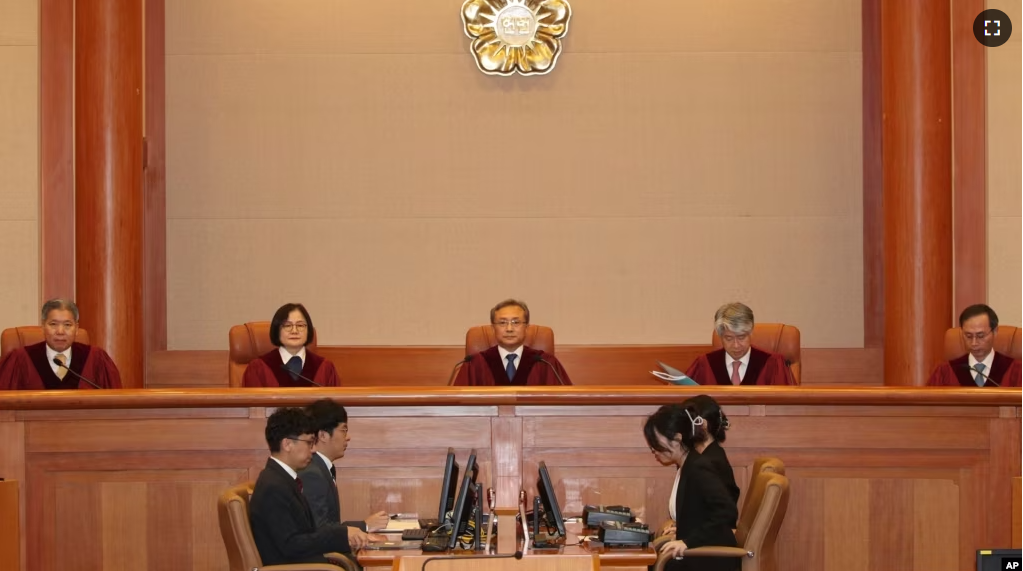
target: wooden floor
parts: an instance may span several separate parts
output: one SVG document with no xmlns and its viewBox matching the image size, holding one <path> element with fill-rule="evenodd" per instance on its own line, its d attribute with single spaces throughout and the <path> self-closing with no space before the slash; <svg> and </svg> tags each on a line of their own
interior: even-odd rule
<svg viewBox="0 0 1023 571">
<path fill-rule="evenodd" d="M 227 570 L 227 563 L 216 518 L 215 499 L 223 488 L 256 477 L 268 456 L 262 430 L 271 407 L 306 404 L 319 397 L 337 398 L 349 408 L 352 443 L 340 464 L 344 516 L 356 518 L 378 509 L 427 515 L 435 510 L 445 449 L 454 445 L 463 463 L 471 447 L 479 452 L 482 482 L 494 484 L 501 507 L 513 502 L 520 485 L 535 493 L 538 461 L 547 461 L 564 512 L 577 515 L 586 503 L 627 504 L 654 525 L 665 519 L 674 470 L 656 464 L 642 437 L 642 421 L 659 405 L 697 394 L 691 389 L 654 387 L 582 387 L 473 390 L 430 388 L 167 390 L 0 394 L 0 477 L 21 481 L 23 546 L 22 569 L 31 571 L 102 570 Z M 775 455 L 787 462 L 792 501 L 778 541 L 781 570 L 972 570 L 976 549 L 1013 545 L 1013 478 L 1020 478 L 1020 391 L 1007 389 L 766 389 L 702 388 L 724 403 L 732 424 L 725 446 L 740 484 L 745 486 L 754 457 Z"/>
</svg>

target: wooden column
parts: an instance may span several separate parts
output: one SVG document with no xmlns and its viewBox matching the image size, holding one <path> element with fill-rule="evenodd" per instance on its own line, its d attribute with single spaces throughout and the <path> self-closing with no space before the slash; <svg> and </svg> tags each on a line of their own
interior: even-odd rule
<svg viewBox="0 0 1023 571">
<path fill-rule="evenodd" d="M 941 360 L 942 340 L 952 315 L 951 41 L 950 4 L 925 0 L 901 0 L 897 2 L 882 2 L 882 78 L 884 218 L 885 385 L 924 385 L 931 369 Z"/>
<path fill-rule="evenodd" d="M 142 195 L 143 107 L 143 19 L 142 0 L 77 0 L 75 7 L 75 236 L 76 298 L 82 312 L 82 324 L 94 337 L 94 343 L 105 348 L 118 364 L 125 388 L 142 387 L 144 376 L 142 289 L 143 206 Z"/>
</svg>

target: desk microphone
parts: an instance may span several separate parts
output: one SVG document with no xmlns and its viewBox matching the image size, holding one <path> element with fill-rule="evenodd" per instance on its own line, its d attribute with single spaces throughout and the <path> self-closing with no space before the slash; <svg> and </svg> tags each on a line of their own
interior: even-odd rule
<svg viewBox="0 0 1023 571">
<path fill-rule="evenodd" d="M 994 380 L 988 375 L 981 371 L 973 367 L 971 367 L 966 363 L 962 363 L 961 367 L 966 369 L 979 375 L 987 381 L 993 383 L 996 387 L 1000 387 L 1000 384 Z"/>
<path fill-rule="evenodd" d="M 458 362 L 454 367 L 448 380 L 447 385 L 450 386 L 454 379 L 456 374 L 461 366 L 471 361 L 475 356 L 474 354 L 470 354 Z"/>
<path fill-rule="evenodd" d="M 536 361 L 544 363 L 551 368 L 551 369 L 558 381 L 560 386 L 566 386 L 563 380 L 558 372 L 557 368 L 555 367 L 548 361 L 542 356 L 545 355 L 541 352 L 536 354 L 535 359 Z"/>
<path fill-rule="evenodd" d="M 72 370 L 63 363 L 56 357 L 51 361 L 59 367 L 64 369 L 69 372 L 77 378 L 85 382 L 95 388 L 95 389 L 102 390 L 102 388 L 92 381 Z"/>
<path fill-rule="evenodd" d="M 319 387 L 323 387 L 323 385 L 299 373 L 293 371 L 284 366 L 283 362 L 281 365 L 282 370 L 289 374 L 293 379 L 298 378 L 303 380 L 311 384 Z"/>
<path fill-rule="evenodd" d="M 422 569 L 423 571 L 427 571 L 427 566 L 434 561 L 460 560 L 477 559 L 500 559 L 513 558 L 520 561 L 523 557 L 523 550 L 518 550 L 513 554 L 491 555 L 460 555 L 440 556 L 430 557 L 423 562 Z"/>
</svg>

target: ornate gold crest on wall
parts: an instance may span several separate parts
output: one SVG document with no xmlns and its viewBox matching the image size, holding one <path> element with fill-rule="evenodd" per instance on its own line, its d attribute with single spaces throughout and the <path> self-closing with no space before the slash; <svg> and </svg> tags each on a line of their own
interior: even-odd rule
<svg viewBox="0 0 1023 571">
<path fill-rule="evenodd" d="M 466 0 L 462 6 L 462 16 L 465 32 L 472 40 L 471 51 L 480 70 L 486 74 L 506 76 L 516 72 L 523 75 L 546 74 L 554 68 L 562 48 L 561 40 L 567 33 L 571 10 L 567 0 Z"/>
</svg>

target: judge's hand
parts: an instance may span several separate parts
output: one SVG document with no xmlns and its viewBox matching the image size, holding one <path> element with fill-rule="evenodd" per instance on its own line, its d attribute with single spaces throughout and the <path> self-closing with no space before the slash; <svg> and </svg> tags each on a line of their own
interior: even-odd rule
<svg viewBox="0 0 1023 571">
<path fill-rule="evenodd" d="M 353 552 L 361 549 L 372 542 L 377 542 L 386 541 L 387 538 L 383 535 L 363 532 L 358 527 L 346 527 L 348 534 L 348 538 L 350 546 Z"/>
<path fill-rule="evenodd" d="M 364 520 L 368 531 L 375 531 L 386 528 L 389 522 L 389 516 L 385 511 L 380 511 L 371 515 Z"/>
<path fill-rule="evenodd" d="M 678 559 L 682 558 L 684 551 L 688 548 L 684 541 L 680 540 L 673 540 L 662 545 L 660 552 Z"/>
</svg>

